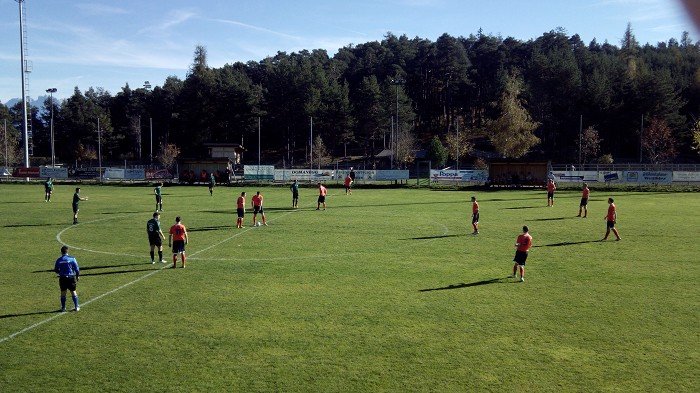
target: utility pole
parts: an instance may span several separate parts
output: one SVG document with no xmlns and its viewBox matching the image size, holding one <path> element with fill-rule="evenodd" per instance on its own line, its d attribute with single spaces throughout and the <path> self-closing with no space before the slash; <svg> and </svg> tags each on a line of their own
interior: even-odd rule
<svg viewBox="0 0 700 393">
<path fill-rule="evenodd" d="M 50 93 L 51 116 L 50 123 L 50 128 L 51 150 L 51 159 L 52 167 L 55 167 L 55 161 L 54 138 L 54 119 L 53 108 L 54 106 L 52 94 L 58 91 L 56 88 L 50 88 L 45 91 Z"/>
</svg>

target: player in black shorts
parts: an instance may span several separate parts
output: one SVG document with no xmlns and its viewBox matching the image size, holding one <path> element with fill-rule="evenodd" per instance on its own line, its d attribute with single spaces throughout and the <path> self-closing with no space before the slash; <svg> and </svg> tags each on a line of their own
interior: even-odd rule
<svg viewBox="0 0 700 393">
<path fill-rule="evenodd" d="M 158 248 L 158 253 L 160 263 L 167 263 L 164 259 L 163 261 L 162 242 L 164 239 L 164 235 L 162 232 L 159 220 L 160 216 L 160 213 L 154 211 L 153 218 L 147 222 L 147 232 L 149 240 L 150 248 L 150 252 L 151 260 L 152 264 L 155 264 L 155 254 L 154 252 L 155 248 Z"/>
</svg>

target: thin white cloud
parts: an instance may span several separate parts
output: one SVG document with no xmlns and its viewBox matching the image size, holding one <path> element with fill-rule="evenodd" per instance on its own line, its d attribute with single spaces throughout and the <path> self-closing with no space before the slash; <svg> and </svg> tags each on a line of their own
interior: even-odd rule
<svg viewBox="0 0 700 393">
<path fill-rule="evenodd" d="M 192 9 L 182 9 L 170 11 L 162 22 L 153 26 L 148 27 L 140 30 L 139 33 L 140 34 L 153 31 L 167 31 L 174 27 L 182 24 L 198 16 L 197 12 Z"/>
<path fill-rule="evenodd" d="M 110 15 L 127 14 L 130 12 L 125 9 L 113 6 L 103 4 L 89 3 L 82 3 L 75 6 L 85 14 L 94 16 L 97 15 Z"/>
<path fill-rule="evenodd" d="M 211 19 L 211 21 L 237 26 L 256 31 L 262 32 L 281 37 L 294 40 L 302 40 L 302 37 L 292 35 L 272 30 L 265 28 L 252 25 L 237 21 L 232 20 L 220 19 Z"/>
</svg>

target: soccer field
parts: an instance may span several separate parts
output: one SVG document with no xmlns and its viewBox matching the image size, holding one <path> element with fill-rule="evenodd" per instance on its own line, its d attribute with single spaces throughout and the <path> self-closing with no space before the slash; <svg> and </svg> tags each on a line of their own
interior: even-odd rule
<svg viewBox="0 0 700 393">
<path fill-rule="evenodd" d="M 554 207 L 548 209 L 545 191 L 450 191 L 419 189 L 356 189 L 347 197 L 342 188 L 329 188 L 328 209 L 316 211 L 316 189 L 301 188 L 299 209 L 291 209 L 291 193 L 284 187 L 217 187 L 211 197 L 206 187 L 164 187 L 163 233 L 179 214 L 189 233 L 186 269 L 170 269 L 170 264 L 151 264 L 145 226 L 155 207 L 152 187 L 82 185 L 79 224 L 71 226 L 73 185 L 57 185 L 51 203 L 43 202 L 43 185 L 4 185 L 0 185 L 1 238 L 0 383 L 1 392 L 110 391 L 372 392 L 377 391 L 492 392 L 696 391 L 700 375 L 700 300 L 697 231 L 700 226 L 698 193 L 632 193 L 592 189 L 588 219 L 577 218 L 580 191 L 557 192 Z M 67 244 L 82 268 L 78 291 L 82 311 L 60 313 L 58 280 L 52 270 L 62 244 Z M 534 239 L 523 283 L 511 278 L 515 239 L 527 224 Z M 603 241 L 608 196 L 615 198 L 622 241 Z M 268 227 L 252 227 L 251 197 L 259 190 L 264 196 Z M 235 229 L 235 200 L 242 190 L 248 193 L 245 229 Z M 480 236 L 471 236 L 469 197 L 477 196 L 481 209 Z M 172 260 L 165 241 L 164 258 Z"/>
</svg>

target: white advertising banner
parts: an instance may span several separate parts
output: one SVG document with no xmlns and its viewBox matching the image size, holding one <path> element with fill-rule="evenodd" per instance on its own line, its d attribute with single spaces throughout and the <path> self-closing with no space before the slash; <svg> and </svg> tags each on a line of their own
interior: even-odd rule
<svg viewBox="0 0 700 393">
<path fill-rule="evenodd" d="M 44 167 L 40 167 L 40 173 L 39 177 L 44 178 L 51 177 L 57 179 L 68 179 L 68 168 Z"/>
<path fill-rule="evenodd" d="M 574 182 L 578 183 L 583 182 L 595 182 L 599 181 L 598 171 L 562 171 L 560 172 L 554 172 L 552 173 L 556 182 L 560 182 L 564 183 L 569 182 Z"/>
<path fill-rule="evenodd" d="M 334 171 L 325 169 L 276 169 L 274 172 L 274 181 L 290 181 L 294 180 L 301 181 L 306 181 L 321 182 L 334 179 Z"/>
<path fill-rule="evenodd" d="M 141 168 L 142 169 L 125 169 L 124 172 L 124 177 L 125 179 L 134 180 L 141 180 L 145 179 L 145 169 Z"/>
<path fill-rule="evenodd" d="M 123 168 L 105 168 L 103 176 L 106 179 L 115 179 L 119 180 L 125 178 L 125 169 Z"/>
<path fill-rule="evenodd" d="M 673 171 L 673 181 L 680 182 L 700 182 L 700 172 L 677 171 Z"/>
<path fill-rule="evenodd" d="M 465 182 L 486 182 L 488 178 L 488 170 L 430 170 L 430 181 L 442 181 Z"/>
<path fill-rule="evenodd" d="M 274 180 L 275 176 L 275 170 L 274 166 L 270 165 L 260 165 L 262 166 L 254 165 L 244 165 L 244 180 Z"/>
<path fill-rule="evenodd" d="M 376 176 L 375 180 L 409 180 L 409 170 L 376 170 Z"/>
<path fill-rule="evenodd" d="M 624 171 L 624 181 L 628 183 L 649 184 L 671 184 L 673 179 L 673 172 L 669 171 Z"/>
</svg>

